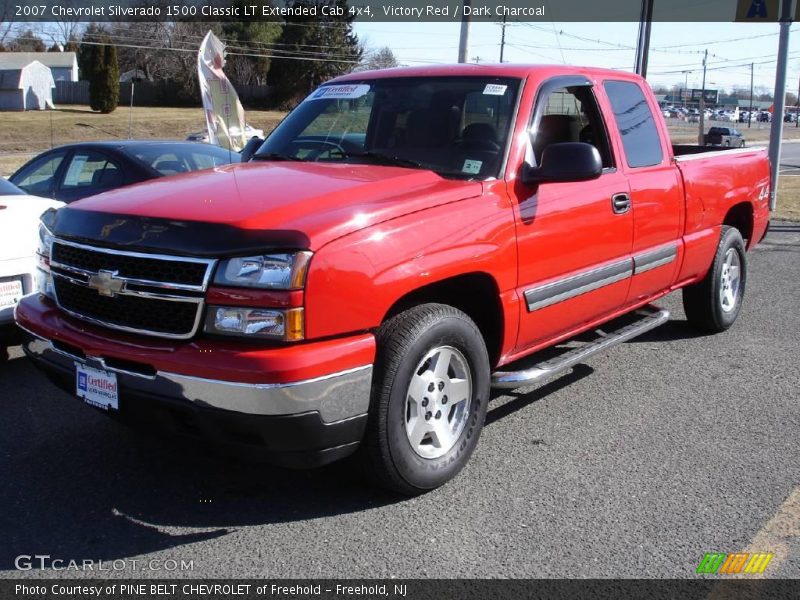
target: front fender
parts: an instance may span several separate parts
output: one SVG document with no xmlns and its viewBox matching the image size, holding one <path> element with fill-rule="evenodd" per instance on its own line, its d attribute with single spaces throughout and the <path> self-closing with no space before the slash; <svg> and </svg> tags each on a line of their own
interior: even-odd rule
<svg viewBox="0 0 800 600">
<path fill-rule="evenodd" d="M 333 241 L 319 250 L 312 260 L 306 287 L 306 334 L 309 339 L 340 335 L 352 332 L 371 330 L 379 326 L 389 310 L 397 300 L 419 288 L 458 275 L 480 272 L 486 273 L 493 277 L 501 293 L 514 288 L 517 274 L 513 212 L 502 197 L 491 195 L 482 195 L 407 215 L 361 230 Z"/>
</svg>

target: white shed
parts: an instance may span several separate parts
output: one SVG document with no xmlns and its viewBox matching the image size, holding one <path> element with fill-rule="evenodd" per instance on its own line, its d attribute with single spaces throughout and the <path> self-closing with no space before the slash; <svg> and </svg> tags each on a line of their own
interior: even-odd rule
<svg viewBox="0 0 800 600">
<path fill-rule="evenodd" d="M 51 69 L 52 76 L 55 81 L 78 81 L 79 73 L 76 52 L 2 52 L 0 56 L 0 70 L 21 69 L 35 60 Z"/>
<path fill-rule="evenodd" d="M 0 110 L 43 110 L 48 106 L 53 106 L 52 90 L 55 86 L 51 70 L 52 69 L 35 60 L 24 67 L 16 69 L 0 69 Z"/>
</svg>

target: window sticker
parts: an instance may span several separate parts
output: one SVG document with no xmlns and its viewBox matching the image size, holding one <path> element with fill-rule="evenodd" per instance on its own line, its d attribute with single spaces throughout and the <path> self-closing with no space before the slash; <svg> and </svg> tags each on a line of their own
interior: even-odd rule
<svg viewBox="0 0 800 600">
<path fill-rule="evenodd" d="M 487 84 L 483 91 L 483 95 L 489 95 L 500 96 L 504 95 L 507 89 L 508 85 L 492 84 Z"/>
<path fill-rule="evenodd" d="M 354 99 L 362 97 L 369 92 L 370 85 L 364 84 L 356 85 L 337 85 L 323 86 L 311 94 L 306 100 L 334 99 Z"/>
<path fill-rule="evenodd" d="M 463 165 L 462 170 L 463 173 L 472 174 L 479 174 L 482 166 L 482 161 L 474 160 L 470 159 L 466 159 Z"/>
</svg>

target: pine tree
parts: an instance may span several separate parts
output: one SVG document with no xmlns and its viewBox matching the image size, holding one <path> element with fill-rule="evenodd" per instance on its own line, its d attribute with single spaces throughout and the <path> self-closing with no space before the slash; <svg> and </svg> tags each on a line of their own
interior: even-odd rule
<svg viewBox="0 0 800 600">
<path fill-rule="evenodd" d="M 110 43 L 110 39 L 106 38 L 102 43 L 94 46 L 93 67 L 90 78 L 90 103 L 92 110 L 107 114 L 115 110 L 119 101 L 119 67 L 117 57 L 116 47 Z"/>
<path fill-rule="evenodd" d="M 336 5 L 342 9 L 343 17 L 333 17 L 323 20 L 319 17 L 323 4 L 331 4 L 325 0 L 298 0 L 290 5 L 296 7 L 316 7 L 317 16 L 288 16 L 278 43 L 282 53 L 295 58 L 272 58 L 267 82 L 272 88 L 272 103 L 279 108 L 290 108 L 315 88 L 327 80 L 353 70 L 361 59 L 363 52 L 352 26 L 353 16 L 349 14 L 348 0 L 336 0 Z"/>
<path fill-rule="evenodd" d="M 105 63 L 105 52 L 106 46 L 100 43 L 87 46 L 83 46 L 84 67 L 82 69 L 83 74 L 89 81 L 89 86 L 90 106 L 93 111 L 100 111 L 102 106 L 102 100 L 101 98 L 103 86 L 101 80 L 103 77 L 103 66 Z"/>
</svg>

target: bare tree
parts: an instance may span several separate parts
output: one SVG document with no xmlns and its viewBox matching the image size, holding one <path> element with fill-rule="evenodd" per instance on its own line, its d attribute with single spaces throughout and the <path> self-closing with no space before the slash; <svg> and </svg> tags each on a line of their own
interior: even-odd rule
<svg viewBox="0 0 800 600">
<path fill-rule="evenodd" d="M 366 52 L 364 58 L 359 66 L 359 70 L 373 70 L 397 67 L 399 64 L 395 56 L 392 51 L 387 45 L 378 49 Z"/>
</svg>

